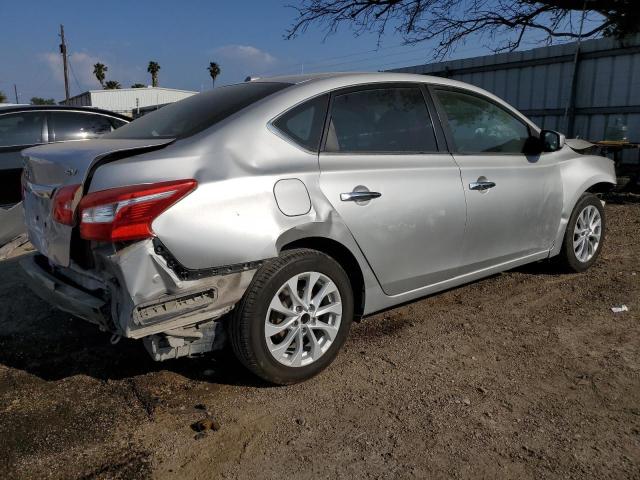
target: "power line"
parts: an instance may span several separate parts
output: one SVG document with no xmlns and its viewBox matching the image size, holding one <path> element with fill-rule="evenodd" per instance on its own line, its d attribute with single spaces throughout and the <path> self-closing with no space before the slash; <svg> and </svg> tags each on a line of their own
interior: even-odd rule
<svg viewBox="0 0 640 480">
<path fill-rule="evenodd" d="M 376 49 L 372 49 L 355 52 L 348 54 L 336 56 L 326 57 L 322 59 L 313 61 L 308 61 L 304 60 L 284 65 L 278 68 L 260 72 L 261 74 L 266 75 L 276 72 L 280 72 L 286 69 L 298 67 L 304 63 L 305 69 L 309 66 L 319 65 L 336 60 L 340 60 L 345 58 L 377 52 L 391 50 L 389 49 L 408 48 L 414 48 L 418 45 L 407 45 L 403 43 L 385 47 L 381 47 Z"/>
<path fill-rule="evenodd" d="M 82 87 L 81 87 L 76 75 L 71 61 L 69 61 L 69 65 L 72 75 L 74 79 L 79 92 L 82 92 Z"/>
<path fill-rule="evenodd" d="M 396 52 L 383 55 L 379 55 L 362 59 L 349 61 L 341 62 L 325 65 L 324 64 L 323 68 L 330 67 L 334 67 L 344 65 L 351 65 L 373 61 L 383 58 L 387 58 L 393 56 L 397 57 L 402 56 L 409 54 L 413 54 L 416 52 L 410 51 L 406 51 L 408 52 L 396 53 Z M 419 58 L 424 58 L 427 56 L 423 56 Z"/>
<path fill-rule="evenodd" d="M 259 75 L 266 76 L 285 75 L 298 73 L 297 67 L 303 64 L 306 72 L 315 72 L 345 65 L 355 65 L 369 62 L 369 65 L 361 66 L 357 68 L 366 68 L 375 67 L 379 69 L 400 64 L 407 62 L 416 62 L 429 63 L 428 54 L 418 57 L 407 58 L 394 62 L 386 62 L 382 64 L 377 63 L 377 59 L 395 56 L 399 57 L 410 54 L 415 53 L 415 48 L 424 48 L 424 45 L 420 44 L 410 45 L 400 44 L 392 46 L 333 57 L 314 62 L 309 62 L 305 61 L 287 65 L 280 68 L 265 72 L 260 72 Z M 328 63 L 330 60 L 346 58 L 364 54 L 400 48 L 401 47 L 407 47 L 414 50 L 409 50 L 405 52 L 400 52 L 388 53 L 384 55 L 376 55 L 365 58 L 342 62 Z M 456 50 L 457 57 L 466 52 L 478 55 L 478 46 L 472 46 Z M 445 61 L 456 60 L 454 59 L 449 59 Z"/>
</svg>

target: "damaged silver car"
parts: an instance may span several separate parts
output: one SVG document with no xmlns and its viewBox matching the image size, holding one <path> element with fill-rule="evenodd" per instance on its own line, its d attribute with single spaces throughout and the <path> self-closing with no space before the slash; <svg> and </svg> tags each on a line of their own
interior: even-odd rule
<svg viewBox="0 0 640 480">
<path fill-rule="evenodd" d="M 556 256 L 572 271 L 583 271 L 595 262 L 602 247 L 605 231 L 604 209 L 597 195 L 616 185 L 613 164 L 606 158 L 588 155 L 558 133 L 541 129 L 496 96 L 473 86 L 441 78 L 403 74 L 379 73 L 371 74 L 330 74 L 262 79 L 215 89 L 158 110 L 97 140 L 32 148 L 26 151 L 23 187 L 28 234 L 38 253 L 21 261 L 35 291 L 53 304 L 118 336 L 140 339 L 156 361 L 196 355 L 222 347 L 228 340 L 241 363 L 263 379 L 280 385 L 305 380 L 328 366 L 344 343 L 353 319 L 508 269 Z"/>
</svg>

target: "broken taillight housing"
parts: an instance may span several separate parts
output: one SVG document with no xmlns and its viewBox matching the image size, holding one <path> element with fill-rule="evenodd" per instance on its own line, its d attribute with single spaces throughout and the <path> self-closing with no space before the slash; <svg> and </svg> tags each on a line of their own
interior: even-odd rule
<svg viewBox="0 0 640 480">
<path fill-rule="evenodd" d="M 62 224 L 71 226 L 75 225 L 75 198 L 80 189 L 81 185 L 77 184 L 72 185 L 68 185 L 57 189 L 54 194 L 52 199 L 53 207 L 53 219 L 57 222 Z"/>
<path fill-rule="evenodd" d="M 151 225 L 154 219 L 167 209 L 196 188 L 197 182 L 192 179 L 176 181 L 137 185 L 111 189 L 90 193 L 81 200 L 79 205 L 80 235 L 83 239 L 90 240 L 114 242 L 138 240 L 153 236 Z"/>
</svg>

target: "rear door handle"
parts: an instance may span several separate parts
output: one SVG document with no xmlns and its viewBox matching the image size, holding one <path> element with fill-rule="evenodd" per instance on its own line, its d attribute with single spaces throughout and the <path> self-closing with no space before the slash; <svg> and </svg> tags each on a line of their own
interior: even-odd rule
<svg viewBox="0 0 640 480">
<path fill-rule="evenodd" d="M 496 183 L 495 182 L 487 181 L 479 181 L 477 182 L 471 182 L 469 185 L 470 190 L 477 190 L 482 191 L 490 189 L 495 187 Z"/>
<path fill-rule="evenodd" d="M 346 193 L 341 193 L 339 198 L 343 201 L 365 201 L 381 197 L 381 193 L 377 192 L 369 191 L 353 191 Z"/>
</svg>

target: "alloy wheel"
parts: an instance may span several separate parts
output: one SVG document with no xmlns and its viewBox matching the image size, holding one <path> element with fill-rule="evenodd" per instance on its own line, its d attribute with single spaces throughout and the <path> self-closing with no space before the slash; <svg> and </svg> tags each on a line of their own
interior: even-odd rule
<svg viewBox="0 0 640 480">
<path fill-rule="evenodd" d="M 280 287 L 270 302 L 265 319 L 265 337 L 268 349 L 275 360 L 290 367 L 300 367 L 313 363 L 328 350 L 338 334 L 343 312 L 343 308 L 339 291 L 335 283 L 327 276 L 318 272 L 303 272 L 292 277 Z"/>
<path fill-rule="evenodd" d="M 573 246 L 575 255 L 579 262 L 585 263 L 592 259 L 597 251 L 601 240 L 602 228 L 602 219 L 599 211 L 594 205 L 587 205 L 578 215 L 574 229 L 573 240 Z"/>
</svg>

